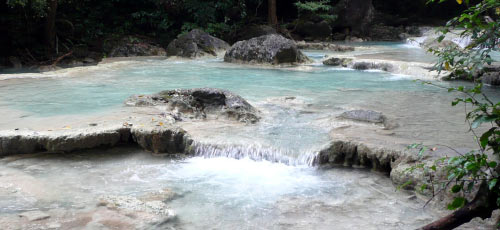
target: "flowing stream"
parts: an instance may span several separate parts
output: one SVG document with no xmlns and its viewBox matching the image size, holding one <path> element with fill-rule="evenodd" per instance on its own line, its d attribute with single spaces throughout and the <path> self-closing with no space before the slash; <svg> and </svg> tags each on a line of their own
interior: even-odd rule
<svg viewBox="0 0 500 230">
<path fill-rule="evenodd" d="M 433 220 L 435 214 L 433 210 L 423 209 L 423 202 L 395 189 L 388 177 L 367 171 L 340 168 L 318 169 L 307 165 L 315 154 L 331 141 L 330 132 L 335 129 L 355 125 L 352 121 L 337 119 L 338 114 L 351 109 L 369 109 L 380 111 L 398 125 L 391 134 L 405 140 L 429 143 L 443 143 L 459 147 L 470 147 L 474 145 L 463 120 L 463 108 L 452 108 L 449 103 L 455 96 L 440 89 L 413 82 L 418 76 L 396 75 L 379 71 L 355 71 L 350 69 L 323 66 L 320 60 L 333 52 L 306 51 L 316 62 L 310 65 L 286 68 L 258 67 L 223 63 L 221 59 L 181 60 L 160 60 L 150 59 L 112 63 L 95 67 L 67 70 L 46 74 L 21 74 L 0 76 L 0 106 L 3 117 L 0 121 L 0 129 L 36 129 L 56 126 L 61 127 L 81 121 L 82 117 L 100 117 L 123 108 L 123 101 L 132 94 L 149 94 L 169 89 L 203 87 L 223 88 L 240 95 L 261 111 L 263 120 L 254 125 L 243 125 L 236 129 L 217 123 L 199 126 L 195 122 L 185 128 L 198 138 L 197 157 L 183 158 L 152 156 L 132 147 L 88 151 L 67 155 L 44 154 L 36 157 L 8 157 L 0 160 L 0 222 L 13 228 L 58 226 L 63 229 L 79 229 L 83 226 L 91 229 L 89 221 L 78 222 L 84 215 L 106 215 L 94 210 L 100 197 L 107 195 L 138 197 L 160 190 L 168 189 L 174 196 L 164 202 L 176 213 L 177 218 L 167 222 L 165 226 L 177 229 L 411 229 Z M 427 62 L 433 59 L 422 51 L 399 43 L 374 43 L 361 45 L 353 55 L 372 58 Z M 18 214 L 30 210 L 41 210 L 50 214 L 50 218 L 34 223 L 26 223 L 17 218 Z M 446 87 L 458 83 L 438 82 Z M 368 127 L 378 126 L 371 124 L 355 124 Z"/>
</svg>

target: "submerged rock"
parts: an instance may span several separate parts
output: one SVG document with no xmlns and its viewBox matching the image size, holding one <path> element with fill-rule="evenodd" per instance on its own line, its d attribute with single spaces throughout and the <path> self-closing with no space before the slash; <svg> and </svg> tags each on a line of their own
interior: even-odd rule
<svg viewBox="0 0 500 230">
<path fill-rule="evenodd" d="M 354 60 L 350 58 L 337 58 L 333 57 L 323 61 L 324 66 L 325 65 L 334 66 L 339 66 L 346 67 Z"/>
<path fill-rule="evenodd" d="M 282 64 L 292 64 L 309 62 L 310 61 L 297 47 L 295 42 L 280 35 L 272 34 L 258 37 L 247 40 L 237 42 L 227 51 L 224 57 L 224 62 L 260 64 L 271 64 L 275 65 Z"/>
<path fill-rule="evenodd" d="M 177 216 L 173 210 L 168 207 L 165 203 L 159 200 L 147 201 L 143 201 L 135 197 L 127 196 L 106 195 L 101 197 L 100 198 L 94 215 L 98 213 L 100 218 L 94 221 L 102 225 L 103 224 L 114 229 L 124 229 L 125 225 L 131 227 L 125 229 L 157 229 L 163 227 L 162 225 L 175 221 Z"/>
<path fill-rule="evenodd" d="M 394 71 L 394 67 L 392 64 L 388 63 L 381 63 L 362 61 L 357 62 L 351 63 L 351 68 L 358 70 L 380 70 L 389 72 L 393 72 Z"/>
<path fill-rule="evenodd" d="M 181 35 L 170 43 L 167 48 L 167 56 L 176 56 L 190 58 L 194 58 L 206 55 L 210 55 L 217 56 L 217 53 L 222 52 L 226 50 L 230 47 L 228 43 L 222 40 L 212 36 L 207 33 L 203 31 L 198 29 L 194 29 L 188 33 Z"/>
<path fill-rule="evenodd" d="M 382 123 L 386 121 L 385 117 L 382 113 L 370 110 L 353 110 L 342 113 L 339 117 L 346 119 L 368 122 L 373 123 Z"/>
<path fill-rule="evenodd" d="M 35 221 L 42 220 L 50 218 L 50 215 L 47 214 L 41 211 L 27 211 L 29 212 L 24 212 L 18 215 L 21 217 L 24 217 L 28 219 L 30 221 Z"/>
<path fill-rule="evenodd" d="M 259 120 L 258 111 L 244 99 L 237 95 L 225 90 L 210 88 L 202 88 L 198 89 L 182 89 L 163 91 L 157 94 L 151 95 L 145 95 L 133 96 L 127 99 L 125 104 L 131 106 L 158 106 L 164 109 L 178 119 L 200 119 L 224 117 L 230 119 L 248 123 L 254 123 Z"/>
<path fill-rule="evenodd" d="M 172 209 L 168 209 L 167 205 L 161 201 L 157 200 L 144 202 L 134 197 L 128 196 L 121 196 L 107 195 L 101 197 L 98 206 L 105 206 L 109 208 L 125 209 L 126 210 L 141 211 L 158 215 L 175 216 L 175 214 Z"/>
</svg>

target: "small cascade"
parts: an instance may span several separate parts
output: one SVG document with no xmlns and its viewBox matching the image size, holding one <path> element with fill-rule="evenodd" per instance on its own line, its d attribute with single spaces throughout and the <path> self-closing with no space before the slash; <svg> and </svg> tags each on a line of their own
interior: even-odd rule
<svg viewBox="0 0 500 230">
<path fill-rule="evenodd" d="M 462 37 L 456 37 L 451 39 L 451 41 L 458 45 L 459 47 L 464 48 L 468 46 L 472 43 L 472 39 L 471 36 L 464 36 Z"/>
<path fill-rule="evenodd" d="M 309 151 L 302 153 L 297 156 L 297 154 L 289 150 L 278 149 L 274 148 L 255 145 L 241 146 L 243 145 L 219 144 L 194 143 L 194 155 L 198 156 L 202 156 L 206 158 L 227 157 L 229 158 L 240 159 L 248 158 L 257 161 L 266 161 L 294 166 L 313 166 L 314 163 L 318 155 L 318 151 Z"/>
<path fill-rule="evenodd" d="M 420 48 L 421 46 L 427 38 L 426 36 L 422 37 L 417 37 L 407 38 L 406 41 L 406 45 L 409 47 L 416 48 Z"/>
</svg>

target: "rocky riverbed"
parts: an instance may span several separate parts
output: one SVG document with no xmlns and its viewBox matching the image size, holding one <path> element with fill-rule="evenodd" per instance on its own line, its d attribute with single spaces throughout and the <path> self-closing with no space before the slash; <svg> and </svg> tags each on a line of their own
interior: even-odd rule
<svg viewBox="0 0 500 230">
<path fill-rule="evenodd" d="M 433 79 L 432 75 L 401 66 L 416 64 L 424 71 L 429 62 L 412 55 L 405 61 L 394 61 L 394 53 L 402 52 L 400 47 L 359 46 L 353 51 L 303 51 L 314 63 L 285 68 L 239 65 L 208 58 L 193 60 L 175 58 L 130 60 L 90 67 L 37 74 L 0 76 L 3 92 L 0 107 L 6 114 L 0 122 L 0 155 L 4 156 L 1 163 L 0 191 L 6 204 L 0 219 L 13 229 L 42 228 L 118 227 L 123 229 L 165 227 L 195 229 L 214 225 L 208 219 L 222 218 L 219 228 L 231 228 L 244 221 L 248 227 L 276 221 L 284 228 L 328 228 L 333 221 L 346 228 L 384 226 L 390 229 L 415 228 L 443 214 L 440 210 L 444 204 L 439 202 L 424 211 L 420 208 L 427 197 L 425 193 L 394 192 L 394 187 L 410 179 L 425 180 L 419 175 L 404 172 L 416 159 L 416 154 L 405 149 L 407 145 L 417 142 L 438 147 L 424 159 L 430 162 L 437 157 L 451 154 L 442 143 L 464 151 L 476 147 L 464 124 L 460 109 L 449 107 L 449 102 L 454 96 L 411 82 L 415 78 Z M 353 58 L 352 70 L 321 65 L 326 56 Z M 385 219 L 368 218 L 370 212 L 381 212 Z M 82 202 L 71 201 L 72 196 L 83 196 Z M 309 210 L 315 215 L 305 215 L 299 210 Z M 251 190 L 256 190 L 250 197 L 242 195 Z M 223 213 L 228 207 L 236 216 Z M 208 210 L 218 210 L 207 219 Z M 361 220 L 355 224 L 349 222 L 353 217 Z M 365 168 L 345 171 L 344 167 Z M 68 189 L 49 191 L 47 187 Z M 327 216 L 342 216 L 338 221 Z M 372 174 L 365 170 L 371 170 L 382 174 Z M 56 196 L 61 193 L 70 198 Z M 126 181 L 123 186 L 116 181 Z M 256 180 L 242 181 L 249 177 Z"/>
</svg>

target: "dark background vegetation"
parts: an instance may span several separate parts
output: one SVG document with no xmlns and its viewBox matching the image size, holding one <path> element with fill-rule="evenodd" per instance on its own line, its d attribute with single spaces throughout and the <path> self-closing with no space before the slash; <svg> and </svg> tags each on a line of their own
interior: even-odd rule
<svg viewBox="0 0 500 230">
<path fill-rule="evenodd" d="M 126 35 L 132 35 L 147 39 L 164 47 L 179 34 L 195 28 L 200 28 L 211 34 L 229 42 L 234 42 L 239 31 L 251 24 L 267 24 L 268 5 L 267 0 L 2 0 L 0 6 L 0 65 L 9 66 L 9 57 L 18 57 L 23 63 L 27 60 L 43 62 L 52 60 L 75 47 L 82 47 L 93 52 L 106 56 L 106 46 Z M 460 6 L 452 3 L 426 5 L 424 0 L 327 0 L 313 2 L 322 2 L 333 8 L 327 14 L 345 14 L 339 6 L 341 2 L 360 5 L 373 5 L 376 13 L 373 22 L 381 23 L 393 26 L 426 25 L 442 25 L 444 21 L 460 12 Z M 282 26 L 295 22 L 299 16 L 295 0 L 276 0 L 278 24 Z M 46 27 L 51 1 L 57 1 L 57 9 L 55 19 L 55 28 L 53 38 L 57 41 L 47 43 L 47 31 Z M 349 23 L 349 14 L 332 22 L 333 33 L 344 32 Z"/>
</svg>

